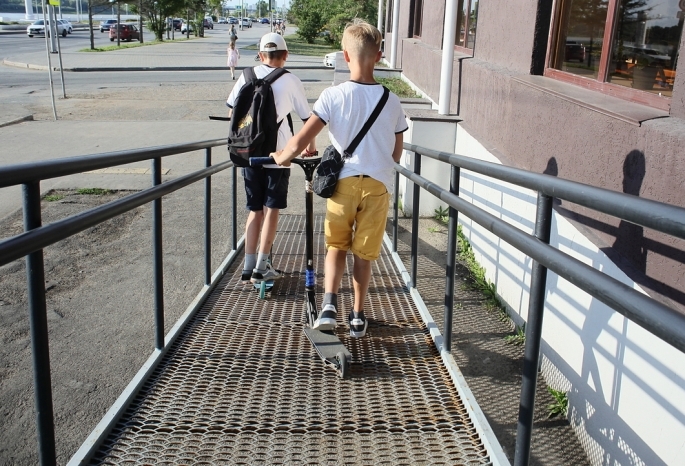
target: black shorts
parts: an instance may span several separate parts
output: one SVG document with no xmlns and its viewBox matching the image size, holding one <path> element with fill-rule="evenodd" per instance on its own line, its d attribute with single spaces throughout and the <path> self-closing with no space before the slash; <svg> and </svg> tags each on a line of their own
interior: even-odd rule
<svg viewBox="0 0 685 466">
<path fill-rule="evenodd" d="M 285 209 L 287 206 L 287 201 L 290 173 L 290 169 L 270 168 L 254 168 L 246 167 L 242 169 L 244 179 L 247 201 L 246 205 L 248 210 L 253 211 L 262 211 L 264 206 L 276 209 Z"/>
</svg>

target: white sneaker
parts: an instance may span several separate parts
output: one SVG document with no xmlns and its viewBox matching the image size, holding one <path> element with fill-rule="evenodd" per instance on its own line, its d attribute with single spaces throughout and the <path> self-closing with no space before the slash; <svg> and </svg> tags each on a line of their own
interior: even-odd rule
<svg viewBox="0 0 685 466">
<path fill-rule="evenodd" d="M 331 304 L 326 304 L 319 315 L 318 319 L 314 322 L 313 329 L 321 331 L 333 330 L 337 326 L 336 318 L 337 312 L 335 307 Z"/>
<path fill-rule="evenodd" d="M 254 268 L 251 277 L 251 283 L 260 283 L 263 281 L 267 281 L 279 279 L 282 277 L 282 271 L 274 269 L 268 262 L 265 270 L 261 270 Z"/>
</svg>

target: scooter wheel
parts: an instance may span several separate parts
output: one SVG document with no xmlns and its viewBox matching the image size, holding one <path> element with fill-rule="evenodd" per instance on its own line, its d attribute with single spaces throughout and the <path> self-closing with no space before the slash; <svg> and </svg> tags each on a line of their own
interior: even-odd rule
<svg viewBox="0 0 685 466">
<path fill-rule="evenodd" d="M 259 294 L 259 298 L 261 299 L 265 299 L 266 287 L 266 283 L 267 282 L 263 281 L 260 283 Z"/>
<path fill-rule="evenodd" d="M 341 376 L 344 380 L 348 376 L 349 362 L 344 352 L 339 352 L 336 354 L 336 358 L 339 364 L 340 372 L 341 372 Z"/>
</svg>

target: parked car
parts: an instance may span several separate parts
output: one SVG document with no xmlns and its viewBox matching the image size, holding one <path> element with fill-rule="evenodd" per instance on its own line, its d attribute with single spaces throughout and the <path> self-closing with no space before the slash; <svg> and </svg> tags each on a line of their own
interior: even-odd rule
<svg viewBox="0 0 685 466">
<path fill-rule="evenodd" d="M 564 61 L 568 62 L 572 60 L 576 60 L 581 63 L 585 62 L 586 55 L 586 51 L 585 46 L 580 43 L 573 41 L 567 41 L 565 45 L 565 52 Z"/>
<path fill-rule="evenodd" d="M 45 24 L 43 20 L 38 20 L 33 23 L 27 27 L 27 33 L 28 37 L 32 37 L 35 35 L 45 35 Z M 66 37 L 68 33 L 66 29 L 62 23 L 57 22 L 57 33 L 63 37 Z M 50 23 L 48 22 L 48 28 Z"/>
<path fill-rule="evenodd" d="M 229 24 L 238 24 L 239 22 L 237 18 L 230 16 L 228 19 Z"/>
<path fill-rule="evenodd" d="M 123 24 L 111 26 L 109 32 L 109 38 L 111 42 L 117 39 L 117 30 L 121 41 L 130 41 L 134 39 L 140 41 L 140 35 L 139 31 L 135 25 L 131 24 Z"/>
<path fill-rule="evenodd" d="M 58 19 L 57 22 L 58 24 L 62 24 L 62 25 L 67 31 L 70 35 L 73 31 L 73 28 L 71 23 L 67 20 L 62 19 Z"/>
<path fill-rule="evenodd" d="M 213 22 L 212 18 L 208 17 L 205 17 L 203 21 L 203 27 L 206 29 L 213 29 Z"/>
<path fill-rule="evenodd" d="M 117 24 L 117 20 L 115 19 L 108 19 L 100 22 L 100 32 L 103 33 L 106 31 L 109 31 L 112 25 Z"/>
<path fill-rule="evenodd" d="M 186 34 L 193 31 L 193 28 L 191 24 L 184 22 L 181 27 L 181 32 L 182 34 Z"/>
<path fill-rule="evenodd" d="M 228 24 L 228 19 L 224 17 L 219 17 L 218 22 L 218 24 Z"/>
<path fill-rule="evenodd" d="M 174 30 L 181 30 L 181 26 L 183 22 L 183 20 L 179 18 L 174 18 L 172 21 Z"/>
<path fill-rule="evenodd" d="M 242 27 L 246 27 L 250 28 L 252 27 L 252 23 L 250 19 L 248 18 L 242 18 Z"/>
<path fill-rule="evenodd" d="M 325 55 L 323 61 L 324 66 L 329 67 L 333 67 L 335 66 L 336 56 L 337 52 L 333 52 Z"/>
<path fill-rule="evenodd" d="M 269 19 L 267 18 L 261 18 L 260 23 L 263 24 L 269 24 Z"/>
</svg>

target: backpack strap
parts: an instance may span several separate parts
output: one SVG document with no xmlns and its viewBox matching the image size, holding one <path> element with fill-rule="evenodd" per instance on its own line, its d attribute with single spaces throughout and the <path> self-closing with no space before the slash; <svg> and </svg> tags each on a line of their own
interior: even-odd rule
<svg viewBox="0 0 685 466">
<path fill-rule="evenodd" d="M 246 84 L 252 82 L 257 79 L 253 67 L 248 67 L 243 69 L 243 74 L 245 77 L 245 82 Z"/>
<path fill-rule="evenodd" d="M 356 148 L 373 124 L 379 115 L 388 99 L 389 95 L 389 91 L 384 85 L 383 87 L 384 91 L 378 103 L 366 122 L 360 131 L 355 138 L 350 144 L 346 150 L 344 154 L 349 154 L 353 153 Z"/>
<path fill-rule="evenodd" d="M 266 76 L 262 80 L 270 85 L 271 85 L 279 78 L 285 74 L 290 72 L 283 68 L 276 68 Z"/>
</svg>

